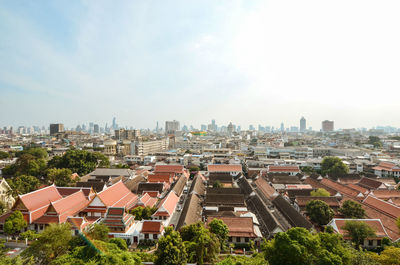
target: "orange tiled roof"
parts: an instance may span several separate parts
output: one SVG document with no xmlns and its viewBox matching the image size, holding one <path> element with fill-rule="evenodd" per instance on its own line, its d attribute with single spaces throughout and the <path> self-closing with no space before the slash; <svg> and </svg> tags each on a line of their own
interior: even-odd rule
<svg viewBox="0 0 400 265">
<path fill-rule="evenodd" d="M 137 195 L 133 194 L 123 183 L 124 182 L 120 181 L 115 184 L 105 190 L 104 190 L 97 194 L 97 195 L 101 200 L 107 207 L 124 207 L 129 208 L 129 206 L 134 206 L 130 204 L 133 204 L 137 198 Z"/>
<path fill-rule="evenodd" d="M 380 219 L 338 219 L 334 218 L 336 219 L 332 219 L 332 224 L 336 231 L 343 235 L 345 239 L 349 239 L 351 238 L 347 236 L 347 231 L 344 230 L 343 227 L 345 225 L 346 221 L 360 221 L 365 223 L 369 226 L 375 231 L 376 237 L 372 237 L 375 238 L 379 238 L 388 237 L 388 235 Z"/>
<path fill-rule="evenodd" d="M 213 164 L 207 166 L 209 172 L 242 172 L 242 165 L 238 164 Z"/>
<path fill-rule="evenodd" d="M 141 233 L 148 233 L 155 234 L 159 234 L 163 231 L 163 227 L 161 222 L 155 221 L 144 221 L 142 227 Z"/>
<path fill-rule="evenodd" d="M 46 187 L 23 195 L 19 195 L 18 199 L 22 201 L 22 202 L 29 211 L 33 211 L 45 206 L 48 206 L 50 202 L 53 202 L 58 200 L 62 198 L 62 197 L 54 185 L 53 185 Z"/>
<path fill-rule="evenodd" d="M 249 237 L 253 238 L 256 237 L 254 230 L 252 217 L 227 217 L 223 216 L 225 217 L 209 217 L 207 221 L 209 225 L 209 223 L 215 218 L 220 219 L 228 226 L 229 234 L 227 234 L 231 237 Z"/>
<path fill-rule="evenodd" d="M 344 194 L 351 197 L 357 198 L 358 196 L 360 197 L 364 197 L 360 192 L 347 186 L 341 184 L 337 182 L 325 178 L 321 180 L 320 183 L 333 189 L 342 194 Z"/>
<path fill-rule="evenodd" d="M 158 209 L 154 214 L 154 216 L 171 216 L 178 202 L 179 198 L 174 192 L 169 192 L 169 193 L 160 203 L 160 205 Z"/>
<path fill-rule="evenodd" d="M 155 172 L 162 172 L 175 173 L 182 174 L 184 171 L 184 166 L 182 165 L 155 165 L 154 173 Z"/>
<path fill-rule="evenodd" d="M 366 196 L 368 197 L 364 199 L 362 203 L 367 205 L 373 208 L 386 214 L 387 215 L 397 219 L 399 216 L 400 218 L 400 207 L 396 206 L 395 205 L 384 201 L 380 199 L 376 198 L 372 196 Z"/>
<path fill-rule="evenodd" d="M 300 172 L 300 170 L 298 166 L 282 165 L 269 165 L 267 169 L 268 172 Z"/>
</svg>

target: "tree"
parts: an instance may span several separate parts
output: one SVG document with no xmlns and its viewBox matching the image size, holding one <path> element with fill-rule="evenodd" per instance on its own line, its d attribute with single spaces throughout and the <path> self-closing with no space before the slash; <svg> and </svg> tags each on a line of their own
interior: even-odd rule
<svg viewBox="0 0 400 265">
<path fill-rule="evenodd" d="M 37 147 L 29 147 L 25 149 L 25 150 L 17 152 L 16 155 L 16 157 L 20 157 L 23 155 L 28 154 L 33 156 L 37 159 L 47 159 L 48 155 L 46 149 Z"/>
<path fill-rule="evenodd" d="M 342 206 L 339 210 L 339 212 L 345 216 L 345 218 L 360 219 L 364 218 L 365 216 L 365 210 L 363 209 L 361 204 L 357 202 L 349 200 L 346 200 L 342 205 Z"/>
<path fill-rule="evenodd" d="M 77 182 L 79 180 L 77 179 L 72 179 L 72 171 L 69 169 L 65 168 L 61 169 L 55 168 L 49 168 L 47 172 L 47 180 L 48 184 L 53 184 L 53 183 L 57 186 L 70 186 L 72 182 L 73 183 Z"/>
<path fill-rule="evenodd" d="M 8 183 L 11 189 L 9 190 L 10 194 L 11 195 L 15 197 L 18 195 L 28 193 L 38 189 L 40 185 L 40 182 L 36 177 L 28 175 L 21 175 L 19 176 L 18 176 L 13 179 L 8 180 Z"/>
<path fill-rule="evenodd" d="M 372 145 L 376 148 L 378 148 L 382 147 L 382 143 L 379 137 L 375 136 L 369 136 L 369 138 L 368 143 Z"/>
<path fill-rule="evenodd" d="M 27 257 L 32 256 L 34 257 L 37 264 L 49 264 L 50 262 L 58 257 L 67 253 L 69 248 L 69 243 L 72 238 L 70 225 L 67 223 L 63 224 L 50 224 L 41 234 L 38 240 L 34 241 L 23 253 L 23 256 Z"/>
<path fill-rule="evenodd" d="M 159 239 L 158 243 L 158 247 L 156 251 L 156 256 L 155 265 L 182 265 L 186 263 L 187 253 L 186 255 L 186 250 L 181 237 L 178 232 L 174 231 L 172 227 L 167 227 L 165 230 L 164 236 Z"/>
<path fill-rule="evenodd" d="M 352 238 L 352 242 L 356 245 L 357 249 L 360 245 L 362 245 L 364 241 L 366 238 L 376 236 L 374 230 L 364 222 L 360 221 L 346 221 L 344 226 L 342 228 L 347 231 L 347 235 Z"/>
<path fill-rule="evenodd" d="M 0 151 L 0 159 L 6 159 L 10 157 L 10 156 L 8 152 Z"/>
<path fill-rule="evenodd" d="M 352 261 L 351 249 L 341 240 L 341 236 L 336 234 L 323 233 L 315 234 L 311 233 L 305 228 L 296 227 L 284 232 L 277 233 L 274 238 L 262 245 L 263 253 L 265 258 L 269 263 L 271 265 L 290 264 L 295 265 L 308 265 L 343 264 L 350 265 Z"/>
<path fill-rule="evenodd" d="M 116 245 L 122 250 L 128 250 L 128 248 L 127 244 L 125 240 L 121 238 L 113 238 L 109 240 L 109 243 L 112 243 Z"/>
<path fill-rule="evenodd" d="M 384 265 L 400 265 L 400 248 L 396 248 L 396 247 L 391 246 L 389 247 L 388 247 L 380 253 L 380 255 L 373 256 L 374 258 L 379 264 Z"/>
<path fill-rule="evenodd" d="M 337 176 L 345 174 L 347 174 L 349 170 L 347 166 L 347 165 L 344 164 L 340 158 L 336 157 L 325 157 L 321 163 L 321 170 L 324 175 L 328 174 L 330 176 Z"/>
<path fill-rule="evenodd" d="M 69 150 L 61 157 L 56 156 L 52 159 L 48 163 L 49 168 L 53 167 L 56 168 L 66 168 L 70 169 L 74 173 L 78 173 L 80 176 L 85 175 L 93 171 L 97 167 L 109 167 L 109 161 L 107 157 L 100 153 L 95 152 L 91 152 L 83 150 Z"/>
<path fill-rule="evenodd" d="M 306 208 L 306 213 L 308 217 L 309 217 L 311 221 L 320 225 L 325 225 L 333 218 L 334 214 L 333 210 L 328 206 L 328 204 L 323 201 L 319 200 L 312 200 L 307 203 Z"/>
<path fill-rule="evenodd" d="M 155 207 L 150 207 L 148 206 L 144 207 L 140 206 L 131 210 L 131 214 L 135 216 L 135 220 L 147 220 L 151 219 L 151 217 L 157 210 L 157 208 Z"/>
<path fill-rule="evenodd" d="M 213 188 L 222 188 L 223 186 L 223 184 L 219 181 L 218 180 L 213 183 Z"/>
<path fill-rule="evenodd" d="M 228 255 L 225 259 L 215 264 L 218 265 L 268 265 L 268 263 L 262 256 L 258 255 L 252 257 L 240 256 L 232 256 Z"/>
<path fill-rule="evenodd" d="M 218 237 L 205 228 L 203 222 L 198 222 L 193 224 L 182 227 L 180 231 L 182 238 L 185 242 L 185 244 L 188 254 L 188 262 L 196 262 L 199 264 L 203 264 L 203 262 L 212 262 L 216 257 L 220 250 L 220 243 Z"/>
<path fill-rule="evenodd" d="M 4 227 L 4 232 L 9 235 L 18 235 L 21 231 L 23 228 L 27 227 L 27 223 L 24 218 L 22 213 L 20 211 L 16 210 L 5 220 Z"/>
<path fill-rule="evenodd" d="M 317 190 L 309 192 L 311 193 L 309 194 L 313 197 L 329 197 L 330 195 L 330 193 L 326 190 L 323 188 L 318 188 Z"/>
<path fill-rule="evenodd" d="M 223 247 L 223 245 L 226 241 L 227 240 L 229 231 L 227 225 L 220 219 L 214 218 L 209 224 L 209 229 L 211 233 L 215 234 L 218 238 L 221 245 L 221 251 Z"/>
<path fill-rule="evenodd" d="M 1 215 L 6 212 L 8 208 L 5 202 L 4 201 L 0 201 L 0 215 Z"/>
<path fill-rule="evenodd" d="M 90 227 L 88 232 L 87 232 L 86 236 L 93 240 L 98 240 L 106 242 L 109 240 L 108 233 L 109 233 L 109 229 L 106 225 L 102 224 L 95 224 Z"/>
<path fill-rule="evenodd" d="M 32 241 L 38 239 L 40 236 L 41 235 L 32 230 L 27 230 L 27 231 L 20 234 L 21 239 L 26 239 L 30 241 Z"/>
</svg>

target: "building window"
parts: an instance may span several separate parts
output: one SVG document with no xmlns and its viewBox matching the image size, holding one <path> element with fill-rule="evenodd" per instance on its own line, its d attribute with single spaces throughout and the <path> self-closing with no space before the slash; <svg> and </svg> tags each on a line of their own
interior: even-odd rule
<svg viewBox="0 0 400 265">
<path fill-rule="evenodd" d="M 158 234 L 154 234 L 153 237 L 153 239 L 158 239 Z"/>
<path fill-rule="evenodd" d="M 368 244 L 369 246 L 373 246 L 373 240 L 369 240 Z"/>
<path fill-rule="evenodd" d="M 241 242 L 241 238 L 240 237 L 236 237 L 236 242 L 239 243 Z"/>
<path fill-rule="evenodd" d="M 144 234 L 145 238 L 145 239 L 149 239 L 149 234 Z"/>
<path fill-rule="evenodd" d="M 232 242 L 232 237 L 229 237 L 229 242 Z"/>
<path fill-rule="evenodd" d="M 1 230 L 5 229 L 3 228 L 3 224 L 0 224 L 0 230 Z"/>
<path fill-rule="evenodd" d="M 249 238 L 247 237 L 245 237 L 245 242 L 248 243 L 249 242 Z"/>
<path fill-rule="evenodd" d="M 377 245 L 380 246 L 381 246 L 381 240 L 377 240 Z"/>
</svg>

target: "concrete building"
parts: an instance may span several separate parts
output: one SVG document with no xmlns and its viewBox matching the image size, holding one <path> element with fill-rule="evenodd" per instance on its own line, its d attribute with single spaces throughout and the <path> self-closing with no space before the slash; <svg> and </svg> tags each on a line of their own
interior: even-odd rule
<svg viewBox="0 0 400 265">
<path fill-rule="evenodd" d="M 165 138 L 160 140 L 159 140 L 139 141 L 135 142 L 135 154 L 140 156 L 144 156 L 155 153 L 168 150 L 169 142 L 169 138 Z"/>
<path fill-rule="evenodd" d="M 329 132 L 334 131 L 334 121 L 333 121 L 326 120 L 322 122 L 322 131 L 325 132 Z"/>
<path fill-rule="evenodd" d="M 165 133 L 168 134 L 175 134 L 177 130 L 178 132 L 180 129 L 180 125 L 179 121 L 174 120 L 172 121 L 166 121 L 165 124 Z"/>
<path fill-rule="evenodd" d="M 64 125 L 62 124 L 50 124 L 50 135 L 54 135 L 58 133 L 64 132 Z"/>
<path fill-rule="evenodd" d="M 305 132 L 306 130 L 306 120 L 303 116 L 300 120 L 300 132 Z"/>
<path fill-rule="evenodd" d="M 115 130 L 115 138 L 118 140 L 133 140 L 139 137 L 140 135 L 140 131 L 138 130 L 128 130 L 121 128 L 122 129 Z"/>
</svg>

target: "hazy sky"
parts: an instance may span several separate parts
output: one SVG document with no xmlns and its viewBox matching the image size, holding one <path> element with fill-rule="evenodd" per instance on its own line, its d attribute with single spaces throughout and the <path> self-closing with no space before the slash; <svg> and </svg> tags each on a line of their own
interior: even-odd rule
<svg viewBox="0 0 400 265">
<path fill-rule="evenodd" d="M 400 127 L 400 1 L 336 0 L 294 1 L 233 1 L 188 1 L 142 1 L 40 1 L 0 0 L 0 125 L 43 125 L 52 122 L 62 122 L 68 127 L 91 121 L 103 125 L 115 116 L 119 124 L 141 128 L 154 127 L 157 120 L 163 128 L 165 120 L 178 119 L 182 124 L 208 124 L 213 117 L 221 125 L 231 121 L 244 127 L 253 124 L 278 126 L 283 121 L 285 126 L 298 125 L 301 116 L 305 116 L 309 125 L 318 130 L 323 119 L 335 120 L 335 128 L 368 127 L 379 125 L 391 125 Z"/>
</svg>

